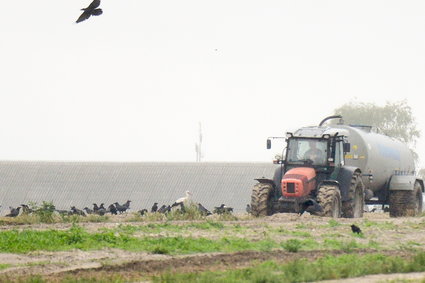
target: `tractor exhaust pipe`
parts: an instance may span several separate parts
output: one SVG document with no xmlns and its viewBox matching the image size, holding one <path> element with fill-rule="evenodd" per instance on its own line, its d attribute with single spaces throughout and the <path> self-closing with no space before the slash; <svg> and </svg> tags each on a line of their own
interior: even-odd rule
<svg viewBox="0 0 425 283">
<path fill-rule="evenodd" d="M 320 122 L 319 127 L 321 127 L 327 120 L 334 119 L 342 119 L 342 116 L 340 115 L 331 115 L 333 116 L 329 116 L 325 118 Z"/>
</svg>

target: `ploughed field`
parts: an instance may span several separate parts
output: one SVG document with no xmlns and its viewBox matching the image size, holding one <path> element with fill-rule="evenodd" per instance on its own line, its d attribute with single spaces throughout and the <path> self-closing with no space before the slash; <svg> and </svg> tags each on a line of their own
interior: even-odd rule
<svg viewBox="0 0 425 283">
<path fill-rule="evenodd" d="M 356 282 L 393 282 L 397 273 L 403 273 L 404 282 L 425 282 L 425 273 L 410 273 L 415 272 L 425 272 L 425 216 L 402 218 L 389 218 L 388 213 L 379 212 L 365 213 L 364 218 L 348 219 L 335 219 L 310 215 L 278 214 L 261 218 L 254 218 L 247 214 L 231 214 L 203 216 L 194 214 L 168 217 L 158 213 L 141 216 L 136 213 L 129 212 L 115 216 L 95 216 L 85 217 L 77 216 L 49 219 L 56 223 L 42 223 L 34 216 L 19 216 L 15 218 L 0 218 L 0 282 L 189 282 L 193 281 L 202 282 L 299 282 L 336 279 L 381 274 L 377 277 L 366 277 Z M 361 234 L 353 233 L 350 228 L 353 223 L 363 230 Z"/>
</svg>

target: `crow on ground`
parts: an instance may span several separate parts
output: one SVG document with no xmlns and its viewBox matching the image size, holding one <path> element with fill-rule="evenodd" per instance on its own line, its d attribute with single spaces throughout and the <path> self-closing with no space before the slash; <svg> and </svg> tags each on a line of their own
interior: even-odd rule
<svg viewBox="0 0 425 283">
<path fill-rule="evenodd" d="M 96 214 L 97 214 L 101 216 L 103 216 L 106 212 L 106 210 L 104 206 L 104 203 L 101 203 L 101 204 L 96 212 Z"/>
<path fill-rule="evenodd" d="M 116 215 L 118 214 L 118 211 L 114 205 L 115 204 L 110 204 L 112 205 L 109 205 L 107 212 L 111 212 L 109 213 Z"/>
<path fill-rule="evenodd" d="M 298 212 L 300 216 L 304 214 L 303 213 L 307 211 L 308 212 L 312 214 L 319 215 L 320 215 L 323 213 L 323 209 L 316 201 L 312 199 L 308 199 L 300 204 L 299 208 L 299 212 Z"/>
<path fill-rule="evenodd" d="M 93 214 L 93 210 L 87 207 L 83 208 L 83 210 L 88 214 Z"/>
<path fill-rule="evenodd" d="M 21 208 L 20 206 L 16 208 L 10 207 L 10 213 L 4 216 L 9 217 L 15 217 L 19 215 L 19 212 Z"/>
<path fill-rule="evenodd" d="M 91 16 L 98 16 L 102 14 L 103 13 L 102 9 L 98 8 L 100 4 L 100 0 L 93 0 L 91 4 L 86 8 L 80 9 L 83 11 L 84 11 L 79 17 L 76 22 L 77 23 L 79 23 L 83 21 L 88 19 Z"/>
<path fill-rule="evenodd" d="M 357 226 L 353 224 L 352 223 L 351 228 L 352 232 L 355 233 L 359 234 L 362 233 L 361 229 Z"/>
<path fill-rule="evenodd" d="M 78 209 L 74 206 L 72 206 L 71 209 L 72 214 L 77 215 L 86 216 L 86 215 L 82 210 Z"/>
<path fill-rule="evenodd" d="M 152 213 L 157 212 L 158 208 L 158 204 L 159 203 L 155 202 L 151 209 L 151 211 Z"/>
<path fill-rule="evenodd" d="M 29 206 L 25 204 L 21 204 L 22 209 L 22 213 L 25 214 L 29 214 L 33 212 L 34 211 L 30 208 L 29 207 Z"/>
<path fill-rule="evenodd" d="M 96 213 L 97 213 L 97 212 L 99 209 L 98 205 L 95 203 L 93 203 L 93 212 Z"/>
<path fill-rule="evenodd" d="M 125 204 L 123 205 L 121 205 L 117 202 L 114 203 L 117 210 L 120 214 L 126 211 L 128 208 Z"/>
<path fill-rule="evenodd" d="M 141 209 L 143 210 L 139 210 L 138 212 L 141 216 L 145 215 L 148 211 L 147 209 Z"/>
<path fill-rule="evenodd" d="M 203 215 L 206 215 L 207 216 L 212 214 L 209 210 L 204 207 L 201 203 L 198 203 L 198 208 L 199 212 Z"/>
<path fill-rule="evenodd" d="M 167 205 L 163 205 L 156 211 L 159 213 L 166 213 L 168 209 L 168 206 Z"/>
<path fill-rule="evenodd" d="M 214 207 L 213 213 L 218 214 L 231 213 L 233 212 L 233 208 L 229 207 L 224 204 L 222 204 L 218 207 Z"/>
</svg>

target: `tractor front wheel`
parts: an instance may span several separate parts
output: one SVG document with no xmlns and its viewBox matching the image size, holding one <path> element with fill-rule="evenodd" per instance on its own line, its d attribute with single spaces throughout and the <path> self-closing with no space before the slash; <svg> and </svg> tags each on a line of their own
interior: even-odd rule
<svg viewBox="0 0 425 283">
<path fill-rule="evenodd" d="M 322 207 L 323 211 L 322 215 L 325 216 L 330 217 L 337 218 L 341 217 L 341 197 L 340 192 L 338 187 L 329 185 L 322 185 L 318 190 L 317 197 L 317 201 L 321 207 Z"/>
<path fill-rule="evenodd" d="M 265 183 L 257 183 L 253 188 L 251 198 L 251 214 L 256 217 L 271 215 L 273 211 L 272 212 L 271 194 L 273 190 L 273 186 L 271 184 Z"/>
</svg>

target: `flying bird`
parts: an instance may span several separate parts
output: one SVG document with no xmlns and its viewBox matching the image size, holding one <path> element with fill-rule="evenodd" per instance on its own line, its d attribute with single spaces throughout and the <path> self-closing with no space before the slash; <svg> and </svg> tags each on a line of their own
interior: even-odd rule
<svg viewBox="0 0 425 283">
<path fill-rule="evenodd" d="M 353 224 L 352 226 L 351 224 L 351 229 L 353 233 L 357 233 L 358 234 L 362 233 L 361 229 L 357 226 Z"/>
<path fill-rule="evenodd" d="M 79 23 L 83 21 L 88 19 L 91 16 L 98 16 L 102 14 L 103 13 L 102 9 L 98 8 L 100 4 L 100 0 L 93 0 L 93 2 L 86 8 L 80 9 L 83 11 L 84 11 L 77 20 L 76 23 Z"/>
</svg>

